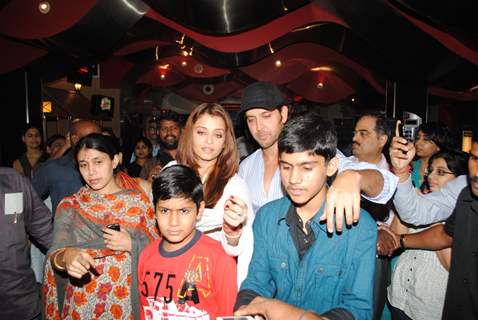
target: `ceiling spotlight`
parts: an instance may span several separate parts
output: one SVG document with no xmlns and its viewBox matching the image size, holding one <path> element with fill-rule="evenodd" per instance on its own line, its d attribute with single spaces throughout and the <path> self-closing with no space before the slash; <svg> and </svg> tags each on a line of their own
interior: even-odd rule
<svg viewBox="0 0 478 320">
<path fill-rule="evenodd" d="M 194 47 L 192 45 L 188 54 L 190 56 L 194 55 L 193 54 Z"/>
<path fill-rule="evenodd" d="M 74 85 L 75 91 L 79 93 L 82 87 L 82 84 L 78 83 L 74 83 Z"/>
<path fill-rule="evenodd" d="M 166 76 L 165 74 L 161 74 L 160 77 L 161 80 L 165 80 Z"/>
<path fill-rule="evenodd" d="M 38 5 L 38 10 L 43 14 L 48 14 L 51 8 L 50 3 L 47 1 L 40 1 Z"/>
<path fill-rule="evenodd" d="M 318 82 L 317 84 L 317 88 L 320 89 L 322 89 L 324 87 L 324 83 L 322 82 Z"/>
<path fill-rule="evenodd" d="M 354 102 L 355 102 L 355 98 L 352 98 L 351 101 Z"/>
<path fill-rule="evenodd" d="M 200 74 L 204 71 L 204 69 L 203 65 L 198 63 L 198 64 L 195 65 L 193 69 L 195 73 Z"/>
<path fill-rule="evenodd" d="M 282 64 L 281 60 L 276 60 L 275 62 L 275 66 L 279 68 L 280 66 L 281 68 Z"/>
<path fill-rule="evenodd" d="M 181 64 L 182 67 L 186 67 L 187 65 L 187 61 L 182 61 Z"/>
<path fill-rule="evenodd" d="M 186 57 L 186 56 L 190 55 L 189 54 L 187 50 L 183 50 L 182 49 L 181 54 Z"/>
</svg>

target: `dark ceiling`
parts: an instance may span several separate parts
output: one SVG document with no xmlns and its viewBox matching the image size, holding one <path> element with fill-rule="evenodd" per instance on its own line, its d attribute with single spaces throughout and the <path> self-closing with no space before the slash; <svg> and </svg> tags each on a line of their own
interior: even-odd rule
<svg viewBox="0 0 478 320">
<path fill-rule="evenodd" d="M 245 85 L 257 80 L 266 80 L 278 83 L 289 96 L 323 104 L 337 103 L 359 96 L 384 97 L 387 79 L 427 88 L 433 98 L 460 101 L 478 101 L 478 31 L 476 24 L 477 1 L 375 0 L 354 1 L 346 0 L 289 1 L 285 0 L 197 0 L 193 1 L 179 0 L 85 0 L 77 1 L 49 0 L 50 12 L 41 14 L 38 9 L 39 0 L 0 0 L 0 45 L 4 56 L 0 61 L 0 75 L 24 68 L 41 75 L 45 82 L 56 80 L 82 65 L 100 64 L 101 88 L 121 88 L 123 97 L 130 96 L 138 101 L 156 92 L 172 92 L 195 101 L 222 101 L 227 98 L 237 98 Z M 276 60 L 281 60 L 281 67 L 276 66 Z M 183 50 L 193 55 L 183 56 Z"/>
</svg>

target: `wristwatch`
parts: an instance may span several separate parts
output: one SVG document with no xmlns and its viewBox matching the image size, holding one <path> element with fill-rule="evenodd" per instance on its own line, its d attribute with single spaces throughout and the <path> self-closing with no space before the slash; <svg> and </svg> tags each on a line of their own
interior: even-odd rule
<svg viewBox="0 0 478 320">
<path fill-rule="evenodd" d="M 404 250 L 406 249 L 405 245 L 405 241 L 404 240 L 405 234 L 401 234 L 400 237 L 400 247 L 403 251 Z"/>
</svg>

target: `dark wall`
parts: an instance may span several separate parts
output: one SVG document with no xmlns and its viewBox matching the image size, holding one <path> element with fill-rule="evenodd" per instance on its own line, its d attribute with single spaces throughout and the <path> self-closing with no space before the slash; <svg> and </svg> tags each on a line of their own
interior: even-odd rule
<svg viewBox="0 0 478 320">
<path fill-rule="evenodd" d="M 22 130 L 27 123 L 27 115 L 26 106 L 28 103 L 29 109 L 28 115 L 30 123 L 42 128 L 41 99 L 41 82 L 40 77 L 22 70 L 18 70 L 4 75 L 0 75 L 0 98 L 1 104 L 0 129 L 0 165 L 5 166 L 12 166 L 13 161 L 22 153 L 25 151 L 21 138 Z"/>
</svg>

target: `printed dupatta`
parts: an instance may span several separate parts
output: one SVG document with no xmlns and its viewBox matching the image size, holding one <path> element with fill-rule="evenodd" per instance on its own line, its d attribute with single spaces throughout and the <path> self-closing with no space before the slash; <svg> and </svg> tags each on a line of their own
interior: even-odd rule
<svg viewBox="0 0 478 320">
<path fill-rule="evenodd" d="M 133 318 L 139 318 L 139 294 L 137 286 L 137 264 L 140 252 L 145 246 L 158 237 L 154 212 L 149 199 L 145 193 L 134 190 L 123 190 L 114 194 L 104 195 L 93 192 L 87 187 L 82 187 L 79 192 L 62 200 L 57 209 L 55 220 L 53 243 L 47 255 L 43 288 L 44 319 L 61 319 L 66 288 L 70 277 L 64 272 L 59 272 L 53 268 L 49 259 L 57 250 L 67 247 L 74 247 L 86 249 L 89 254 L 95 258 L 122 255 L 127 253 L 107 249 L 104 244 L 102 228 L 111 223 L 119 223 L 123 230 L 127 230 L 132 239 L 131 262 L 131 281 L 130 288 Z"/>
</svg>

